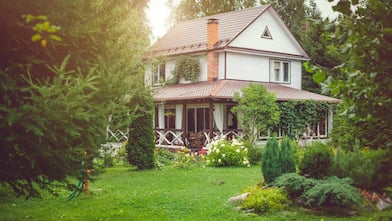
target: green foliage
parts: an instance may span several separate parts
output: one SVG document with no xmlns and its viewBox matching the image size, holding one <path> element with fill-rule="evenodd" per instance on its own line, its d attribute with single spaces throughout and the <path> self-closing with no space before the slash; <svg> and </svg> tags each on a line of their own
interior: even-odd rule
<svg viewBox="0 0 392 221">
<path fill-rule="evenodd" d="M 49 183 L 53 181 L 65 182 L 68 176 L 76 176 L 81 166 L 80 161 L 84 160 L 84 152 L 88 152 L 86 162 L 88 168 L 92 167 L 91 163 L 104 139 L 108 116 L 114 112 L 125 119 L 121 123 L 128 126 L 133 117 L 127 97 L 132 97 L 133 84 L 142 84 L 139 78 L 142 51 L 149 44 L 142 18 L 137 17 L 142 10 L 138 11 L 130 6 L 131 2 L 123 1 L 114 2 L 106 1 L 68 1 L 54 0 L 49 3 L 44 0 L 31 1 L 23 0 L 11 4 L 0 2 L 0 37 L 2 44 L 0 51 L 0 95 L 0 114 L 1 122 L 0 126 L 2 154 L 0 156 L 0 182 L 10 185 L 18 195 L 38 195 L 37 187 L 47 188 Z"/>
<path fill-rule="evenodd" d="M 299 167 L 301 174 L 314 178 L 320 179 L 330 174 L 330 168 L 333 164 L 334 154 L 331 148 L 323 143 L 318 142 L 314 142 L 309 146 L 308 146 L 304 154 L 304 156 Z"/>
<path fill-rule="evenodd" d="M 248 137 L 249 140 L 254 146 L 259 133 L 267 131 L 270 128 L 272 128 L 278 124 L 280 114 L 275 95 L 267 91 L 263 85 L 259 84 L 250 84 L 249 86 L 242 89 L 240 94 L 238 93 L 234 94 L 234 100 L 239 103 L 231 109 L 235 113 L 240 121 L 245 133 Z"/>
<path fill-rule="evenodd" d="M 382 170 L 381 168 L 383 164 L 388 161 L 388 151 L 382 150 L 360 150 L 359 148 L 355 148 L 354 151 L 345 151 L 338 149 L 333 165 L 331 169 L 331 174 L 340 178 L 349 177 L 353 180 L 353 185 L 357 187 L 362 189 L 373 190 L 381 190 L 388 185 L 391 181 L 391 174 L 390 176 L 391 169 L 387 169 L 386 165 Z"/>
<path fill-rule="evenodd" d="M 339 73 L 330 73 L 326 72 L 327 79 L 324 83 L 324 91 L 342 99 L 348 105 L 343 113 L 354 122 L 355 125 L 366 131 L 363 135 L 369 143 L 365 144 L 375 148 L 390 148 L 392 144 L 392 115 L 388 114 L 392 107 L 391 97 L 392 83 L 392 78 L 389 76 L 392 71 L 392 66 L 390 59 L 392 56 L 392 29 L 390 19 L 392 15 L 392 1 L 365 0 L 358 5 L 359 1 L 346 1 L 340 0 L 334 8 L 334 10 L 341 12 L 342 16 L 336 21 L 326 27 L 326 31 L 324 35 L 328 39 L 330 51 L 333 53 L 337 51 L 341 54 L 342 58 L 339 63 L 335 68 Z M 350 4 L 355 5 L 355 11 L 351 10 Z"/>
<path fill-rule="evenodd" d="M 155 166 L 155 167 L 160 169 L 164 167 L 164 166 L 168 166 L 172 165 L 172 164 L 176 157 L 174 153 L 166 149 L 160 148 L 155 150 L 155 157 L 154 157 L 156 161 Z"/>
<path fill-rule="evenodd" d="M 252 145 L 249 141 L 245 141 L 247 142 L 244 142 L 244 146 L 248 149 L 248 153 L 250 164 L 253 165 L 261 163 L 262 155 L 263 151 L 263 147 L 259 146 L 256 146 Z"/>
<path fill-rule="evenodd" d="M 235 139 L 231 140 L 232 141 L 227 141 L 225 137 L 218 140 L 211 143 L 209 147 L 209 151 L 207 157 L 207 164 L 214 166 L 241 166 L 250 167 L 250 162 L 248 156 L 248 149 L 244 145 L 244 143 Z"/>
<path fill-rule="evenodd" d="M 261 168 L 265 183 L 269 184 L 270 183 L 276 178 L 282 174 L 280 164 L 279 148 L 279 144 L 275 136 L 267 141 L 265 148 L 265 150 L 262 156 L 262 163 Z"/>
<path fill-rule="evenodd" d="M 180 56 L 176 62 L 175 68 L 174 69 L 172 73 L 173 77 L 174 78 L 170 80 L 174 82 L 174 83 L 178 83 L 181 77 L 184 77 L 186 81 L 187 80 L 194 82 L 198 80 L 200 73 L 200 63 L 198 58 L 197 57 L 185 56 Z"/>
<path fill-rule="evenodd" d="M 280 116 L 280 124 L 282 128 L 287 134 L 289 137 L 293 138 L 299 135 L 304 133 L 307 129 L 308 125 L 315 123 L 329 110 L 330 104 L 326 103 L 322 103 L 311 100 L 300 101 L 292 100 L 294 101 L 279 102 L 279 108 L 281 113 Z"/>
<path fill-rule="evenodd" d="M 324 210 L 327 208 L 331 209 L 356 208 L 360 205 L 362 201 L 361 196 L 358 190 L 351 185 L 351 180 L 348 178 L 341 179 L 334 177 L 330 177 L 327 179 L 318 181 L 315 186 L 304 192 L 303 196 L 306 200 L 305 204 L 309 206 Z"/>
<path fill-rule="evenodd" d="M 284 137 L 281 142 L 281 145 L 279 155 L 280 160 L 279 161 L 281 168 L 281 172 L 282 174 L 295 172 L 296 171 L 296 167 L 295 160 L 293 154 L 293 152 L 291 146 L 291 139 L 287 137 Z"/>
<path fill-rule="evenodd" d="M 154 167 L 154 156 L 155 142 L 154 133 L 152 129 L 153 121 L 153 115 L 152 111 L 153 107 L 153 101 L 150 92 L 143 90 L 138 91 L 133 97 L 131 103 L 136 111 L 133 113 L 137 116 L 130 125 L 129 129 L 129 138 L 127 146 L 128 152 L 128 159 L 129 163 L 135 166 L 139 169 L 150 169 Z"/>
<path fill-rule="evenodd" d="M 284 193 L 278 188 L 269 188 L 263 189 L 259 186 L 247 187 L 243 192 L 250 192 L 249 196 L 241 203 L 240 207 L 245 210 L 254 209 L 256 213 L 267 213 L 276 212 L 284 209 L 288 207 L 288 199 L 285 193 Z"/>
<path fill-rule="evenodd" d="M 295 198 L 300 197 L 311 188 L 315 186 L 317 182 L 316 180 L 312 179 L 308 179 L 295 173 L 287 173 L 278 177 L 272 184 L 273 185 L 284 189 L 288 194 L 291 198 Z"/>
<path fill-rule="evenodd" d="M 366 129 L 365 130 L 357 125 L 355 123 L 352 119 L 348 118 L 347 115 L 338 114 L 334 116 L 333 127 L 331 133 L 331 140 L 333 145 L 338 147 L 346 151 L 354 151 L 354 144 L 362 145 L 368 143 L 365 138 Z M 337 105 L 337 114 L 342 112 L 349 106 L 345 102 L 341 102 L 341 103 Z"/>
</svg>

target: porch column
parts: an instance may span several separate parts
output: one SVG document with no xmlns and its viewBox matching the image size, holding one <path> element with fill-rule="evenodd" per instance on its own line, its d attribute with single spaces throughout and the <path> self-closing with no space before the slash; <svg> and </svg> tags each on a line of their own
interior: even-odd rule
<svg viewBox="0 0 392 221">
<path fill-rule="evenodd" d="M 186 113 L 187 109 L 186 104 L 183 104 L 182 107 L 182 124 L 181 129 L 183 130 L 182 139 L 185 145 L 186 145 L 185 141 L 187 134 L 186 125 L 186 121 L 187 117 L 186 119 L 187 111 Z"/>
<path fill-rule="evenodd" d="M 327 133 L 328 138 L 332 130 L 333 126 L 333 109 L 331 108 L 329 108 L 327 114 L 328 112 L 327 117 L 327 129 L 328 127 Z"/>
<path fill-rule="evenodd" d="M 164 129 L 165 128 L 164 109 L 164 105 L 160 104 L 158 107 L 158 126 L 160 129 Z"/>
<path fill-rule="evenodd" d="M 211 100 L 209 103 L 209 131 L 210 131 L 209 136 L 210 140 L 213 136 L 213 120 L 214 122 L 213 117 L 213 104 Z"/>
</svg>

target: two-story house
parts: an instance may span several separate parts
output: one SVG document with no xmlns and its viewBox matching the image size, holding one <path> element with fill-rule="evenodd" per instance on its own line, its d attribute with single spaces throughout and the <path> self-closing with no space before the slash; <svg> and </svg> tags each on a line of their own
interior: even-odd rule
<svg viewBox="0 0 392 221">
<path fill-rule="evenodd" d="M 252 82 L 263 84 L 268 90 L 276 95 L 278 103 L 290 100 L 312 100 L 336 103 L 337 99 L 301 90 L 301 83 L 302 63 L 310 58 L 270 4 L 259 7 L 224 13 L 183 22 L 174 27 L 151 47 L 147 57 L 150 62 L 146 70 L 145 82 L 153 87 L 153 97 L 155 105 L 155 126 L 157 146 L 186 146 L 190 141 L 192 145 L 207 145 L 212 136 L 221 135 L 236 136 L 241 134 L 241 126 L 229 109 L 237 104 L 233 101 L 233 95 Z M 200 66 L 200 73 L 197 82 L 191 82 L 181 79 L 178 84 L 168 85 L 163 83 L 172 78 L 177 59 L 183 55 L 191 56 L 198 59 Z M 332 124 L 332 118 L 331 113 L 325 113 L 325 117 L 317 125 L 313 125 L 317 137 L 327 137 Z M 279 136 L 284 132 L 278 130 Z"/>
</svg>

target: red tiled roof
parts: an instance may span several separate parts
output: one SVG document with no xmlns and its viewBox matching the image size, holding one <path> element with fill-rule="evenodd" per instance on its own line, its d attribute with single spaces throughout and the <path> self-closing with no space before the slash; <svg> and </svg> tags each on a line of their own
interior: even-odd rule
<svg viewBox="0 0 392 221">
<path fill-rule="evenodd" d="M 220 48 L 224 47 L 259 16 L 271 6 L 269 4 L 257 7 L 235 11 L 213 15 L 187 21 L 180 23 L 174 27 L 165 35 L 155 43 L 150 50 L 150 53 L 155 56 L 164 55 L 172 55 L 188 53 L 193 53 L 207 50 L 207 20 L 211 18 L 215 18 L 219 20 L 219 25 L 218 34 L 219 40 L 215 47 L 216 48 Z"/>
<path fill-rule="evenodd" d="M 207 81 L 188 84 L 178 84 L 155 89 L 153 96 L 154 102 L 182 101 L 186 101 L 202 99 L 233 99 L 235 92 L 239 92 L 242 88 L 246 87 L 251 83 L 258 83 L 264 85 L 268 91 L 275 94 L 278 101 L 299 100 L 313 100 L 323 102 L 339 103 L 338 99 L 290 87 L 274 83 L 266 83 L 235 80 L 220 80 L 216 81 Z"/>
</svg>

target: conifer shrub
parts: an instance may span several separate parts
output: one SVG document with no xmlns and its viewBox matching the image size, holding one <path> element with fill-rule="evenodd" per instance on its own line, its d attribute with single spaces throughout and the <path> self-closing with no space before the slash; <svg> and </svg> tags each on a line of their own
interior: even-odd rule
<svg viewBox="0 0 392 221">
<path fill-rule="evenodd" d="M 299 167 L 301 174 L 313 178 L 320 179 L 329 175 L 331 167 L 333 163 L 334 155 L 332 150 L 333 149 L 322 143 L 318 142 L 313 142 L 306 150 L 304 154 L 303 158 Z"/>
<path fill-rule="evenodd" d="M 281 175 L 281 169 L 279 159 L 280 158 L 279 153 L 279 145 L 277 140 L 275 136 L 267 141 L 264 152 L 262 156 L 262 168 L 261 168 L 265 183 L 269 184 L 270 183 L 276 178 Z"/>
<path fill-rule="evenodd" d="M 346 208 L 350 209 L 354 209 L 361 205 L 362 199 L 359 190 L 351 185 L 351 178 L 346 178 L 340 179 L 334 176 L 329 178 L 325 180 L 318 180 L 315 186 L 304 192 L 303 197 L 306 199 L 305 204 L 308 206 L 319 209 L 337 209 L 341 210 Z"/>
<path fill-rule="evenodd" d="M 283 189 L 287 192 L 291 199 L 292 198 L 296 198 L 302 196 L 304 192 L 305 192 L 316 185 L 317 181 L 313 179 L 308 179 L 303 176 L 300 175 L 295 173 L 286 173 L 276 179 L 272 184 L 273 185 Z"/>
<path fill-rule="evenodd" d="M 152 98 L 149 92 L 145 90 L 140 90 L 132 99 L 132 104 L 139 107 L 135 109 L 137 110 L 135 114 L 136 118 L 132 120 L 130 125 L 129 136 L 127 147 L 128 153 L 128 159 L 129 163 L 137 167 L 137 169 L 150 169 L 154 167 L 154 156 L 155 142 L 154 133 L 152 129 L 153 121 L 153 113 L 152 115 L 153 103 Z"/>
<path fill-rule="evenodd" d="M 283 174 L 288 173 L 292 173 L 296 171 L 296 166 L 294 157 L 293 152 L 291 146 L 291 139 L 287 137 L 284 137 L 282 140 L 281 144 L 280 153 L 280 159 L 281 173 Z"/>
<path fill-rule="evenodd" d="M 240 207 L 245 210 L 254 209 L 255 213 L 259 213 L 276 212 L 284 209 L 288 207 L 288 199 L 286 194 L 278 188 L 271 187 L 269 188 L 263 189 L 259 186 L 253 186 L 245 189 L 244 192 L 250 192 L 249 196 L 243 201 Z"/>
</svg>

